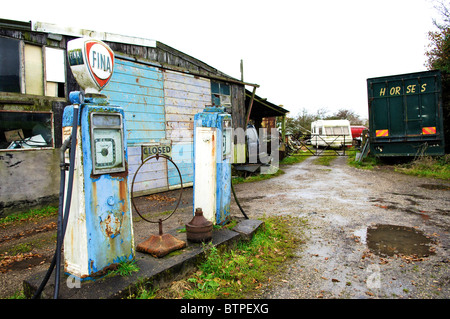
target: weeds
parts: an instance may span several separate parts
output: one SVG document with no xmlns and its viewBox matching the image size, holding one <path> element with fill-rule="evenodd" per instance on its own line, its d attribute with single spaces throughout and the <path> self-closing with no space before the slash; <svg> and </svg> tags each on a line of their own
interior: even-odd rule
<svg viewBox="0 0 450 319">
<path fill-rule="evenodd" d="M 144 289 L 137 297 L 145 296 L 149 298 L 184 298 L 193 299 L 198 298 L 202 299 L 227 298 L 248 298 L 248 294 L 256 291 L 269 282 L 271 277 L 284 266 L 287 259 L 291 257 L 299 242 L 290 228 L 293 224 L 300 225 L 303 221 L 292 217 L 284 216 L 282 217 L 272 217 L 264 219 L 264 227 L 256 232 L 252 240 L 248 242 L 240 242 L 232 249 L 227 249 L 223 247 L 218 248 L 211 244 L 204 245 L 205 257 L 204 261 L 198 265 L 197 269 L 183 279 L 172 283 L 169 287 L 158 289 L 153 288 L 150 292 Z"/>
<path fill-rule="evenodd" d="M 307 158 L 313 154 L 309 153 L 303 154 L 295 153 L 297 154 L 293 154 L 284 158 L 280 161 L 280 165 L 290 165 L 300 163 L 307 159 Z"/>
<path fill-rule="evenodd" d="M 141 269 L 135 264 L 135 261 L 123 261 L 125 262 L 120 262 L 115 270 L 109 272 L 107 276 L 117 276 L 115 275 L 122 276 L 128 276 L 132 274 L 133 272 L 137 272 Z"/>
<path fill-rule="evenodd" d="M 446 154 L 448 155 L 436 157 L 426 156 L 421 156 L 407 163 L 399 164 L 395 165 L 394 170 L 397 172 L 410 175 L 448 180 L 450 179 L 450 154 Z M 355 149 L 349 150 L 348 165 L 358 168 L 367 169 L 372 169 L 376 166 L 384 167 L 384 163 L 379 159 L 369 154 L 365 159 L 360 162 L 355 161 L 356 151 Z"/>
<path fill-rule="evenodd" d="M 273 174 L 262 174 L 254 175 L 246 177 L 239 177 L 233 176 L 232 179 L 233 185 L 244 183 L 261 181 L 264 180 L 268 179 L 284 174 L 284 171 L 278 168 L 278 170 Z"/>
<path fill-rule="evenodd" d="M 352 148 L 348 150 L 348 162 L 347 162 L 350 166 L 362 169 L 373 169 L 375 166 L 380 164 L 378 159 L 374 156 L 370 155 L 366 156 L 362 161 L 356 161 L 356 154 L 360 152 L 355 149 L 356 148 Z"/>
<path fill-rule="evenodd" d="M 58 207 L 51 206 L 47 206 L 40 209 L 32 209 L 27 212 L 9 215 L 0 219 L 0 226 L 6 226 L 12 224 L 16 222 L 27 221 L 43 218 L 51 216 L 56 216 L 58 213 Z"/>
<path fill-rule="evenodd" d="M 246 177 L 239 177 L 233 176 L 232 181 L 233 179 L 233 185 L 244 183 L 261 181 L 275 177 L 284 174 L 284 171 L 279 167 L 276 172 L 272 174 L 261 174 L 253 175 Z M 303 162 L 305 160 L 311 155 L 309 154 L 303 154 L 295 153 L 297 154 L 292 154 L 282 159 L 279 163 L 279 165 L 291 165 Z"/>
<path fill-rule="evenodd" d="M 448 180 L 450 179 L 450 154 L 439 157 L 422 156 L 415 160 L 410 163 L 398 165 L 396 166 L 395 171 L 410 175 L 425 177 L 429 177 L 441 179 Z"/>
<path fill-rule="evenodd" d="M 334 151 L 325 150 L 323 155 L 318 156 L 314 161 L 314 164 L 318 165 L 329 166 L 330 166 L 331 161 L 333 161 L 337 156 Z"/>
</svg>

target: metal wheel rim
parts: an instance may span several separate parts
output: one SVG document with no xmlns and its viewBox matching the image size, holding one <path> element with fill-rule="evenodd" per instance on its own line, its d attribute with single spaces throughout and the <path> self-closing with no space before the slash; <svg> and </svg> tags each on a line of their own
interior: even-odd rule
<svg viewBox="0 0 450 319">
<path fill-rule="evenodd" d="M 138 168 L 134 174 L 131 186 L 131 201 L 135 210 L 142 219 L 148 222 L 153 223 L 159 223 L 164 221 L 171 217 L 174 214 L 178 207 L 181 201 L 183 189 L 182 175 L 177 165 L 173 162 L 171 158 L 163 154 L 158 154 L 153 156 L 152 156 L 145 159 Z M 176 206 L 172 212 L 172 213 L 167 216 L 167 217 L 163 219 L 159 219 L 158 221 L 153 221 L 143 217 L 137 208 L 135 203 L 133 194 L 134 192 L 134 184 L 137 174 L 143 165 L 149 160 L 154 158 L 158 161 L 160 157 L 166 158 L 169 161 L 173 164 L 177 171 L 179 175 L 181 188 L 180 189 L 180 193 Z"/>
</svg>

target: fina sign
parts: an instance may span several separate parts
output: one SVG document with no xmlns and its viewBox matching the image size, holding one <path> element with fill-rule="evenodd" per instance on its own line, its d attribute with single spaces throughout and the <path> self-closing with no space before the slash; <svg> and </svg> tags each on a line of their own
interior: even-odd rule
<svg viewBox="0 0 450 319">
<path fill-rule="evenodd" d="M 85 38 L 79 38 L 68 42 L 67 48 L 69 64 L 78 83 L 87 93 L 99 93 L 108 83 L 112 76 L 114 67 L 114 52 L 103 42 L 98 40 Z"/>
</svg>

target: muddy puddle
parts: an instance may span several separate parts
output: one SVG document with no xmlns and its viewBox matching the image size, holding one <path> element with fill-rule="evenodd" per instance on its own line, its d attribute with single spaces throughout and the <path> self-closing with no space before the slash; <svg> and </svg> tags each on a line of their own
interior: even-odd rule
<svg viewBox="0 0 450 319">
<path fill-rule="evenodd" d="M 378 224 L 367 228 L 364 241 L 372 252 L 380 256 L 411 255 L 422 257 L 428 256 L 434 253 L 431 239 L 417 229 L 410 227 L 394 225 Z"/>
</svg>

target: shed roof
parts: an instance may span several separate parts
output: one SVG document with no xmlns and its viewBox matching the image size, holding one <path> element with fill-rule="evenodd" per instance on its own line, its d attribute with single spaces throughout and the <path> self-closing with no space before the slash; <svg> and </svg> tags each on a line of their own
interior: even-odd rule
<svg viewBox="0 0 450 319">
<path fill-rule="evenodd" d="M 259 119 L 267 117 L 285 116 L 289 111 L 280 106 L 274 104 L 270 102 L 265 98 L 263 98 L 255 94 L 253 103 L 250 116 L 251 119 Z M 252 97 L 252 93 L 248 90 L 245 90 L 246 99 L 245 103 L 248 110 Z"/>
<path fill-rule="evenodd" d="M 0 19 L 0 28 L 24 31 L 33 31 L 48 34 L 48 37 L 54 40 L 61 41 L 62 36 L 77 37 L 92 37 L 107 42 L 115 52 L 125 54 L 137 61 L 145 60 L 154 61 L 155 66 L 191 74 L 195 76 L 201 76 L 243 85 L 247 85 L 255 87 L 259 87 L 259 85 L 241 81 L 224 73 L 202 61 L 167 45 L 159 41 L 137 37 L 77 28 L 72 28 L 44 22 L 32 21 L 23 21 Z"/>
</svg>

